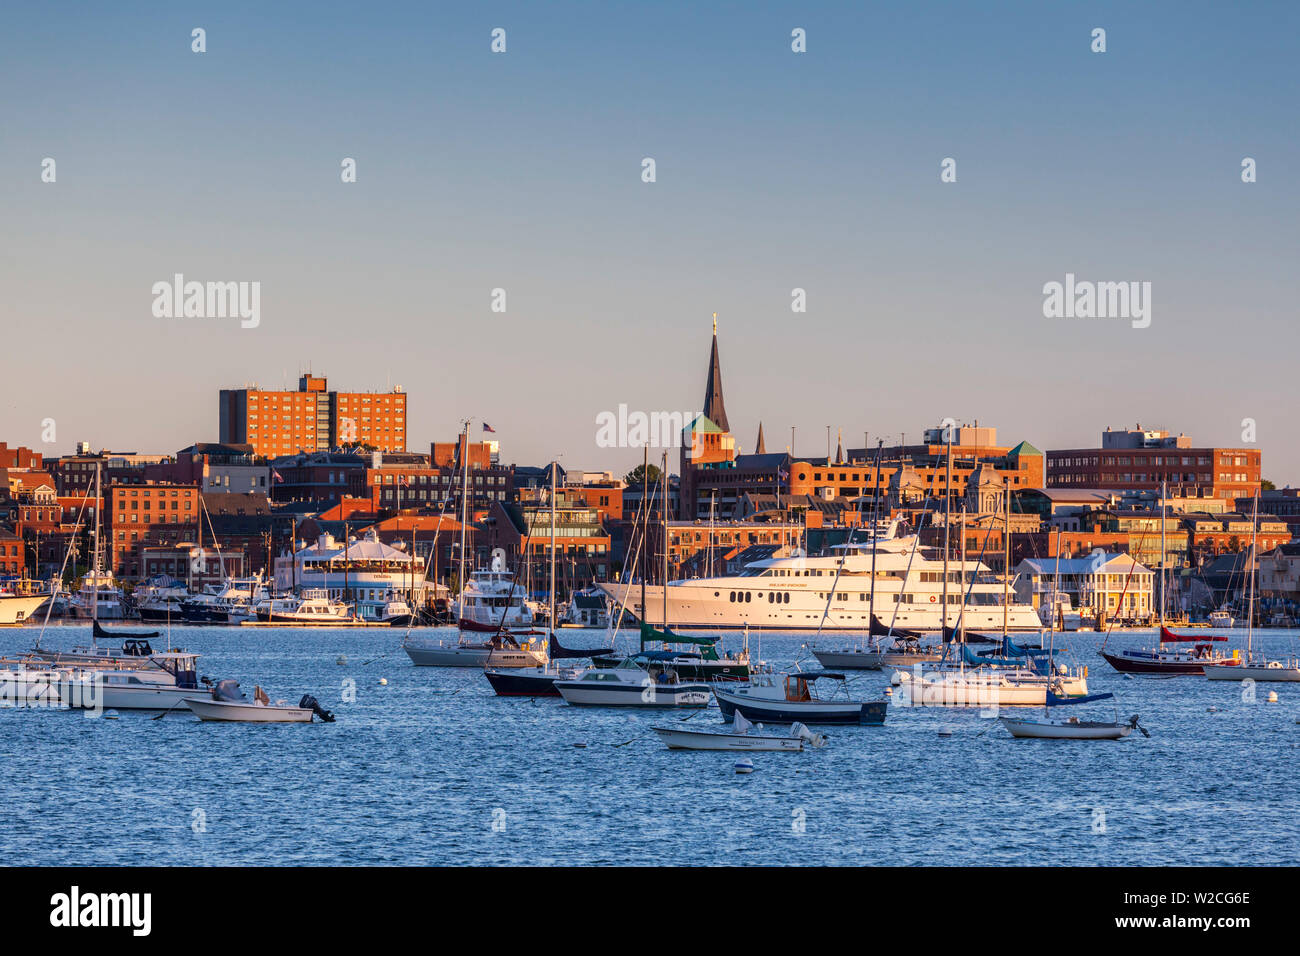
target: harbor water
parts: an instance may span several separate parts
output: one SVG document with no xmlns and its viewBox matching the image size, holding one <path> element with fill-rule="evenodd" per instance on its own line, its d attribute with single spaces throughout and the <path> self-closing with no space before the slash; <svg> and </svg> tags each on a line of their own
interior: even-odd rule
<svg viewBox="0 0 1300 956">
<path fill-rule="evenodd" d="M 1099 719 L 1138 714 L 1150 734 L 1113 742 L 1017 740 L 980 709 L 907 708 L 891 703 L 884 727 L 828 727 L 828 746 L 800 753 L 755 753 L 753 774 L 735 773 L 736 754 L 668 751 L 649 728 L 684 719 L 683 727 L 722 727 L 716 706 L 697 712 L 574 708 L 559 699 L 496 698 L 480 671 L 414 667 L 400 647 L 403 630 L 376 629 L 172 628 L 171 642 L 201 655 L 200 674 L 238 680 L 250 698 L 255 684 L 292 703 L 310 693 L 338 717 L 331 725 L 204 724 L 189 713 L 122 713 L 117 721 L 54 709 L 0 709 L 0 844 L 10 865 L 852 864 L 1293 865 L 1300 854 L 1300 824 L 1296 816 L 1300 685 L 1210 682 L 1201 677 L 1124 677 L 1096 655 L 1103 634 L 1064 635 L 1073 663 L 1088 665 L 1090 692 L 1115 692 L 1117 699 L 1078 707 Z M 761 656 L 779 668 L 807 658 L 809 635 L 762 634 Z M 1255 632 L 1256 653 L 1294 654 L 1300 645 L 1297 631 Z M 68 648 L 89 641 L 88 626 L 48 627 L 43 645 Z M 0 631 L 0 654 L 10 657 L 32 647 L 34 627 Z M 857 697 L 878 698 L 890 683 L 881 672 L 864 672 L 849 684 Z M 563 630 L 565 646 L 598 646 L 604 632 Z M 852 636 L 826 635 L 822 647 L 849 647 Z M 1114 633 L 1114 645 L 1146 640 L 1136 633 Z"/>
</svg>

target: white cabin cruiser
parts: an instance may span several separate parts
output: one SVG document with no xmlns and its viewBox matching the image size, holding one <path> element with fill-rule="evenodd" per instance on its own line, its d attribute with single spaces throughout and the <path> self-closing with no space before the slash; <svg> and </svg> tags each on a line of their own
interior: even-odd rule
<svg viewBox="0 0 1300 956">
<path fill-rule="evenodd" d="M 506 569 L 504 549 L 493 550 L 490 567 L 473 571 L 458 600 L 458 612 L 461 628 L 465 630 L 495 632 L 502 628 L 525 628 L 533 626 L 535 619 L 525 600 L 526 596 L 524 588 L 516 583 L 513 572 Z"/>
</svg>

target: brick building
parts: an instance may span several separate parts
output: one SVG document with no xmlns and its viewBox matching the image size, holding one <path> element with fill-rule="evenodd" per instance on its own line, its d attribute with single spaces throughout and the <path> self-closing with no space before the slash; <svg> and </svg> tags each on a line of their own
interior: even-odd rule
<svg viewBox="0 0 1300 956">
<path fill-rule="evenodd" d="M 1251 497 L 1261 490 L 1261 453 L 1258 449 L 1203 447 L 1192 447 L 1191 439 L 1184 435 L 1172 436 L 1166 431 L 1139 428 L 1129 430 L 1105 430 L 1100 448 L 1055 450 L 1047 452 L 1046 482 L 1049 487 L 1077 487 L 1107 490 L 1155 490 L 1165 483 L 1170 494 L 1186 497 L 1224 498 Z"/>
<path fill-rule="evenodd" d="M 105 489 L 105 527 L 101 531 L 110 568 L 120 580 L 133 581 L 145 577 L 142 560 L 142 550 L 146 547 L 194 541 L 198 536 L 199 516 L 199 492 L 195 486 L 171 484 L 115 484 Z"/>
<path fill-rule="evenodd" d="M 300 377 L 298 390 L 264 390 L 254 387 L 221 390 L 219 396 L 219 441 L 224 444 L 249 444 L 256 456 L 270 458 L 300 453 L 313 453 L 350 445 L 368 446 L 383 451 L 404 451 L 406 447 L 406 395 L 399 387 L 390 392 L 350 392 L 328 391 L 326 378 L 307 374 Z"/>
</svg>

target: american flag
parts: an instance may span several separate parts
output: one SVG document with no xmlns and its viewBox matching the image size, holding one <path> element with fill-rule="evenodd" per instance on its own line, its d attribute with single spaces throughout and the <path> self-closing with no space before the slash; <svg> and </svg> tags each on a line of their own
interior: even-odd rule
<svg viewBox="0 0 1300 956">
<path fill-rule="evenodd" d="M 278 471 L 273 469 L 273 480 L 276 482 L 283 482 L 283 478 Z"/>
<path fill-rule="evenodd" d="M 777 476 L 779 480 L 784 481 L 789 478 L 789 472 L 783 469 L 778 469 Z"/>
<path fill-rule="evenodd" d="M 496 430 L 487 423 L 483 421 L 482 426 L 482 431 L 489 433 L 495 433 Z"/>
<path fill-rule="evenodd" d="M 409 486 L 409 482 L 406 475 L 399 475 L 399 484 L 403 486 Z"/>
</svg>

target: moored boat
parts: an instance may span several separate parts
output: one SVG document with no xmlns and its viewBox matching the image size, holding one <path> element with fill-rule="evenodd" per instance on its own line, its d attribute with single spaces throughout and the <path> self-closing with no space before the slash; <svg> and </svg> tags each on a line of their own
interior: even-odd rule
<svg viewBox="0 0 1300 956">
<path fill-rule="evenodd" d="M 797 671 L 787 674 L 758 674 L 747 684 L 736 686 L 714 686 L 713 692 L 725 720 L 731 721 L 737 712 L 749 720 L 776 723 L 883 725 L 889 703 L 885 700 L 865 701 L 849 698 L 845 675 L 827 671 Z M 838 688 L 833 694 L 823 695 L 816 684 L 823 680 L 830 682 Z"/>
</svg>

